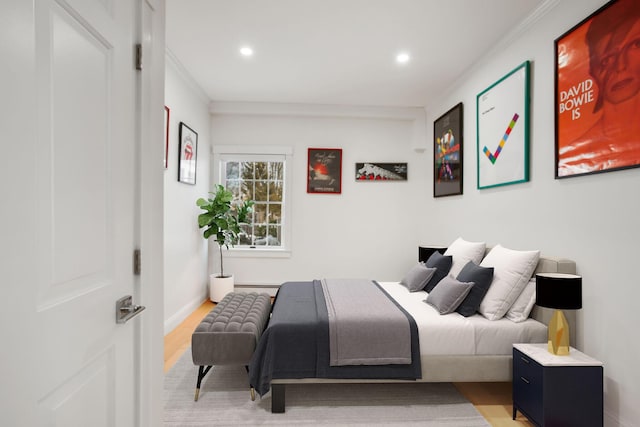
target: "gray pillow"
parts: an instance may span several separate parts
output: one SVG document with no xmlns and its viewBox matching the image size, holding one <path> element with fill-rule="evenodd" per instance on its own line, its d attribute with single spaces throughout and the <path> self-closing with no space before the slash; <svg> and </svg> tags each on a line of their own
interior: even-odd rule
<svg viewBox="0 0 640 427">
<path fill-rule="evenodd" d="M 486 294 L 492 282 L 494 270 L 494 267 L 481 267 L 477 265 L 471 260 L 462 269 L 456 278 L 459 282 L 472 282 L 475 284 L 466 297 L 458 307 L 456 311 L 465 317 L 468 317 L 476 313 L 482 300 Z"/>
<path fill-rule="evenodd" d="M 438 283 L 429 294 L 425 302 L 433 307 L 441 314 L 448 314 L 454 312 L 470 291 L 474 284 L 470 282 L 461 282 L 449 276 L 447 276 Z"/>
<path fill-rule="evenodd" d="M 432 268 L 426 267 L 423 263 L 419 263 L 411 269 L 401 281 L 400 283 L 406 287 L 407 287 L 410 292 L 414 292 L 421 291 L 434 274 L 436 272 L 436 268 Z"/>
<path fill-rule="evenodd" d="M 429 258 L 425 263 L 426 267 L 432 268 L 434 267 L 438 269 L 434 274 L 432 278 L 429 280 L 424 289 L 426 292 L 430 292 L 443 278 L 447 276 L 451 268 L 452 264 L 452 256 L 445 256 L 436 251 Z"/>
</svg>

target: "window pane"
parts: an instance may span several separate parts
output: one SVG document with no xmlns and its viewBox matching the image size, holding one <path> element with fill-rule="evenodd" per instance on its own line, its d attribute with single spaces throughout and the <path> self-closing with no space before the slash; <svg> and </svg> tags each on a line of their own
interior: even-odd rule
<svg viewBox="0 0 640 427">
<path fill-rule="evenodd" d="M 227 190 L 231 191 L 234 196 L 234 198 L 239 198 L 240 196 L 240 184 L 239 180 L 227 180 L 225 186 Z"/>
<path fill-rule="evenodd" d="M 255 226 L 254 229 L 254 244 L 257 245 L 266 245 L 266 227 L 265 225 L 261 225 L 259 226 Z"/>
<path fill-rule="evenodd" d="M 280 237 L 281 233 L 281 227 L 279 226 L 269 226 L 268 231 L 267 238 L 266 238 L 268 246 L 279 246 L 281 241 Z"/>
<path fill-rule="evenodd" d="M 254 163 L 255 167 L 255 179 L 263 179 L 265 180 L 269 178 L 268 175 L 268 162 L 256 162 Z"/>
<path fill-rule="evenodd" d="M 253 162 L 242 162 L 241 165 L 242 174 L 242 178 L 246 180 L 252 180 L 254 177 L 254 166 Z"/>
<path fill-rule="evenodd" d="M 254 206 L 254 223 L 257 224 L 262 224 L 266 223 L 267 215 L 267 205 L 263 203 L 256 203 Z"/>
<path fill-rule="evenodd" d="M 239 239 L 238 244 L 241 245 L 251 245 L 252 243 L 252 226 L 249 224 L 242 224 L 241 226 L 240 224 L 241 231 L 239 234 Z"/>
<path fill-rule="evenodd" d="M 267 181 L 256 181 L 255 184 L 255 188 L 254 201 L 258 202 L 261 201 L 267 201 L 268 199 L 268 189 L 269 187 Z"/>
<path fill-rule="evenodd" d="M 269 216 L 268 216 L 270 225 L 271 224 L 279 224 L 281 221 L 281 205 L 277 204 L 270 204 L 268 207 Z"/>
<path fill-rule="evenodd" d="M 278 180 L 282 181 L 283 179 L 283 163 L 281 162 L 269 162 L 269 179 L 272 180 Z"/>
<path fill-rule="evenodd" d="M 282 196 L 283 192 L 283 183 L 284 182 L 281 181 L 277 182 L 269 182 L 269 201 L 274 201 L 281 202 L 283 198 Z"/>
<path fill-rule="evenodd" d="M 226 177 L 229 179 L 237 179 L 239 178 L 239 174 L 240 166 L 239 162 L 227 162 L 226 165 Z"/>
<path fill-rule="evenodd" d="M 254 187 L 254 181 L 250 180 L 244 180 L 241 185 L 243 198 L 245 200 L 255 200 Z"/>
</svg>

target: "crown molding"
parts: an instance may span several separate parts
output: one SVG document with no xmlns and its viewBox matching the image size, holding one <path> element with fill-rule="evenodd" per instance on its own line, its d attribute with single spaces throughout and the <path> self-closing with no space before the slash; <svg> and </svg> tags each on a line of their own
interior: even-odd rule
<svg viewBox="0 0 640 427">
<path fill-rule="evenodd" d="M 421 107 L 388 107 L 364 106 L 305 104 L 281 103 L 247 102 L 226 102 L 212 101 L 209 105 L 209 110 L 212 115 L 280 116 L 285 117 L 334 118 L 368 119 L 387 120 L 397 120 L 410 122 L 412 126 L 412 146 L 415 151 L 424 151 L 427 145 L 426 122 L 426 110 Z"/>
<path fill-rule="evenodd" d="M 560 2 L 560 0 L 545 0 L 526 18 L 502 37 L 501 40 L 483 54 L 480 59 L 470 65 L 462 75 L 458 78 L 440 94 L 440 98 L 458 87 L 476 73 L 479 67 L 491 61 L 493 57 L 501 52 L 505 51 L 513 42 L 522 36 L 525 32 L 529 30 L 541 19 L 549 14 Z"/>
<path fill-rule="evenodd" d="M 211 100 L 203 89 L 196 81 L 193 77 L 171 50 L 170 50 L 168 46 L 165 49 L 165 65 L 171 66 L 178 74 L 181 78 L 192 90 L 195 95 L 205 104 L 209 104 Z"/>
</svg>

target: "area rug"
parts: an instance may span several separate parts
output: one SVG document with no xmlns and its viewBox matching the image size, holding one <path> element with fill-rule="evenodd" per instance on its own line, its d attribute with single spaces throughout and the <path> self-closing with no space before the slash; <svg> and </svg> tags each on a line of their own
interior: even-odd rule
<svg viewBox="0 0 640 427">
<path fill-rule="evenodd" d="M 221 366 L 212 368 L 203 381 L 198 402 L 193 401 L 198 368 L 192 364 L 190 350 L 188 350 L 165 376 L 164 387 L 164 426 L 246 426 L 267 425 L 288 426 L 319 426 L 324 425 L 347 426 L 410 426 L 485 427 L 489 425 L 468 400 L 463 397 L 451 383 L 365 384 L 320 384 L 286 385 L 286 410 L 284 414 L 271 414 L 271 393 L 251 401 L 246 371 L 244 367 Z"/>
</svg>

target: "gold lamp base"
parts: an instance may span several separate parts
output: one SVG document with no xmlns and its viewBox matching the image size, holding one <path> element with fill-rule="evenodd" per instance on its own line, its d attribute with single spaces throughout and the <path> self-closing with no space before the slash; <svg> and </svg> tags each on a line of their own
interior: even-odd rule
<svg viewBox="0 0 640 427">
<path fill-rule="evenodd" d="M 553 354 L 562 356 L 569 355 L 569 350 L 570 346 L 569 339 L 569 325 L 566 318 L 561 310 L 555 310 L 548 327 L 548 351 Z"/>
</svg>

